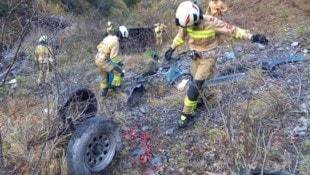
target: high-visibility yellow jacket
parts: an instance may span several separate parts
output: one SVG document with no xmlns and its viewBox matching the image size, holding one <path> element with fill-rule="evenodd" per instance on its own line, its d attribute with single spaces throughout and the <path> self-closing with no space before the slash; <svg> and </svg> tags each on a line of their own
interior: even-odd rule
<svg viewBox="0 0 310 175">
<path fill-rule="evenodd" d="M 113 62 L 118 63 L 121 61 L 119 57 L 118 56 L 120 44 L 119 46 L 119 40 L 117 36 L 111 35 L 109 35 L 105 37 L 101 43 L 97 46 L 98 52 L 105 56 L 105 58 L 110 58 Z"/>
<path fill-rule="evenodd" d="M 48 47 L 50 46 L 39 44 L 41 45 L 38 45 L 35 49 L 35 61 L 39 63 L 48 63 L 49 61 L 53 61 L 53 52 L 51 48 L 52 47 Z"/>
<path fill-rule="evenodd" d="M 202 51 L 208 51 L 214 49 L 218 46 L 219 38 L 220 35 L 225 35 L 233 37 L 239 39 L 250 40 L 252 36 L 249 30 L 242 29 L 229 23 L 220 20 L 215 17 L 211 16 L 203 16 L 205 17 L 197 22 L 193 27 L 183 28 L 180 27 L 178 33 L 174 39 L 171 46 L 173 50 L 184 43 L 185 38 L 189 37 L 188 43 L 191 50 Z"/>
<path fill-rule="evenodd" d="M 223 2 L 220 0 L 210 0 L 206 11 L 206 15 L 217 16 L 218 16 L 227 11 L 228 9 L 227 5 Z"/>
<path fill-rule="evenodd" d="M 161 37 L 162 35 L 162 34 L 167 26 L 161 23 L 156 23 L 155 25 L 154 23 L 155 29 L 154 30 L 156 38 L 157 37 Z"/>
</svg>

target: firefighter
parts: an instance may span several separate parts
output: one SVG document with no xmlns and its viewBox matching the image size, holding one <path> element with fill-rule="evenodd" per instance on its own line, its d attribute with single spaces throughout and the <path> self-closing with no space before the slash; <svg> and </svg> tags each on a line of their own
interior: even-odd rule
<svg viewBox="0 0 310 175">
<path fill-rule="evenodd" d="M 124 26 L 120 26 L 115 30 L 114 35 L 109 35 L 105 37 L 101 43 L 97 46 L 98 52 L 97 51 L 95 62 L 100 73 L 102 80 L 101 85 L 100 83 L 100 88 L 102 91 L 102 96 L 107 96 L 109 87 L 108 77 L 108 73 L 110 73 L 114 75 L 114 76 L 111 87 L 116 89 L 120 87 L 122 82 L 122 78 L 124 77 L 124 73 L 122 69 L 120 68 L 124 65 L 118 55 L 119 51 L 120 45 L 119 41 L 124 38 L 128 38 L 129 33 L 128 32 L 127 28 Z"/>
<path fill-rule="evenodd" d="M 184 43 L 186 38 L 188 38 L 188 45 L 191 51 L 195 52 L 192 62 L 191 69 L 191 73 L 193 77 L 193 81 L 191 81 L 187 94 L 184 100 L 184 105 L 181 114 L 180 120 L 178 123 L 180 128 L 187 126 L 192 117 L 197 105 L 204 81 L 212 77 L 216 61 L 220 53 L 218 45 L 218 36 L 225 35 L 233 37 L 237 39 L 242 39 L 251 41 L 254 43 L 268 44 L 268 40 L 264 35 L 258 34 L 253 35 L 247 30 L 238 27 L 220 20 L 212 16 L 205 16 L 200 12 L 202 12 L 198 5 L 190 1 L 183 1 L 178 7 L 176 13 L 176 25 L 179 26 L 178 34 L 174 38 L 173 42 L 169 48 L 165 53 L 165 59 L 170 60 L 173 53 L 176 48 Z"/>
<path fill-rule="evenodd" d="M 54 61 L 54 55 L 51 47 L 47 44 L 48 39 L 46 35 L 44 35 L 39 38 L 39 44 L 36 46 L 35 51 L 35 61 L 38 66 L 39 70 L 38 75 L 39 73 L 37 83 L 39 84 L 43 84 L 48 83 L 49 75 L 49 74 L 51 70 L 52 64 Z"/>
<path fill-rule="evenodd" d="M 223 16 L 223 12 L 224 13 L 228 10 L 227 6 L 223 1 L 219 0 L 210 0 L 206 11 L 206 15 L 209 15 L 217 17 L 222 16 Z"/>
<path fill-rule="evenodd" d="M 163 40 L 163 33 L 167 27 L 167 26 L 161 23 L 157 23 L 153 25 L 155 26 L 154 31 L 154 32 L 156 40 L 156 44 L 160 46 L 161 44 L 162 46 Z"/>
<path fill-rule="evenodd" d="M 113 35 L 114 34 L 114 30 L 115 30 L 114 26 L 111 21 L 108 21 L 107 26 L 107 31 L 108 35 Z"/>
</svg>

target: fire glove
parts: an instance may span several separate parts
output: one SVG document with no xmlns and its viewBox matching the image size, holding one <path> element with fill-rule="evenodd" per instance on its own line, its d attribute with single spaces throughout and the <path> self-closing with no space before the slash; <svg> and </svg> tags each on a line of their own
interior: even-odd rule
<svg viewBox="0 0 310 175">
<path fill-rule="evenodd" d="M 253 35 L 251 39 L 253 43 L 257 43 L 266 44 L 264 45 L 268 44 L 268 40 L 264 35 L 260 34 L 256 34 L 254 35 Z"/>
<path fill-rule="evenodd" d="M 174 52 L 174 48 L 173 50 L 170 46 L 169 48 L 165 53 L 165 58 L 167 61 L 171 60 L 173 52 Z"/>
</svg>

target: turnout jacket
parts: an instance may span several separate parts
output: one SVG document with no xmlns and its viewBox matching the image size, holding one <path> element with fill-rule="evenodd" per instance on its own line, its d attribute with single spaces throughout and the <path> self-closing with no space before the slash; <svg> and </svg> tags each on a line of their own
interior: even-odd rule
<svg viewBox="0 0 310 175">
<path fill-rule="evenodd" d="M 210 0 L 209 4 L 206 11 L 206 15 L 216 16 L 221 15 L 223 15 L 221 14 L 227 11 L 227 9 L 228 9 L 226 4 L 220 0 Z"/>
<path fill-rule="evenodd" d="M 39 63 L 48 63 L 49 61 L 53 61 L 53 53 L 51 47 L 48 47 L 50 46 L 39 44 L 41 45 L 36 46 L 35 51 L 35 61 Z"/>
<path fill-rule="evenodd" d="M 120 46 L 118 37 L 114 35 L 108 35 L 108 36 L 104 38 L 102 42 L 97 46 L 98 51 L 102 56 L 105 59 L 110 59 L 115 63 L 119 63 L 121 61 L 119 57 L 118 58 L 119 48 Z"/>
<path fill-rule="evenodd" d="M 251 40 L 252 35 L 249 31 L 238 27 L 220 20 L 215 17 L 206 15 L 204 17 L 191 27 L 184 28 L 180 27 L 177 34 L 172 43 L 171 48 L 174 49 L 179 46 L 184 44 L 184 39 L 189 38 L 188 42 L 190 50 L 193 50 L 201 52 L 208 51 L 214 49 L 218 46 L 219 38 L 220 35 L 224 35 L 233 37 L 237 39 Z"/>
</svg>

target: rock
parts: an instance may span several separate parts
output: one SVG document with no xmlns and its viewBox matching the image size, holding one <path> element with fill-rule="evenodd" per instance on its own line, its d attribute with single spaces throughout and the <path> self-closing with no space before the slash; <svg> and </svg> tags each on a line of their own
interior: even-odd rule
<svg viewBox="0 0 310 175">
<path fill-rule="evenodd" d="M 309 112 L 308 109 L 307 104 L 306 103 L 302 103 L 300 106 L 300 108 L 301 112 L 305 113 L 307 116 Z"/>
<path fill-rule="evenodd" d="M 131 169 L 132 167 L 132 163 L 126 160 L 125 160 L 123 164 L 123 168 L 126 169 Z"/>
<path fill-rule="evenodd" d="M 299 45 L 299 43 L 298 42 L 294 42 L 290 45 L 293 47 L 295 47 Z"/>
<path fill-rule="evenodd" d="M 140 109 L 139 109 L 141 113 L 146 114 L 147 112 L 147 111 L 144 107 L 140 107 Z"/>
<path fill-rule="evenodd" d="M 153 166 L 162 166 L 164 162 L 165 158 L 162 156 L 156 156 L 158 157 L 154 157 L 151 162 Z"/>
<path fill-rule="evenodd" d="M 235 52 L 226 52 L 225 51 L 224 56 L 227 60 L 235 59 L 236 57 L 234 53 Z"/>
<path fill-rule="evenodd" d="M 303 126 L 310 126 L 310 119 L 306 119 L 303 117 L 299 119 L 298 118 L 298 122 Z"/>
<path fill-rule="evenodd" d="M 174 133 L 174 129 L 172 128 L 165 131 L 166 136 L 167 135 L 172 135 Z"/>
<path fill-rule="evenodd" d="M 302 49 L 302 51 L 304 54 L 308 54 L 309 52 L 309 50 L 307 49 Z"/>
<path fill-rule="evenodd" d="M 17 80 L 15 79 L 13 79 L 11 80 L 7 83 L 11 85 L 11 89 L 15 89 L 17 86 Z"/>
<path fill-rule="evenodd" d="M 182 82 L 178 84 L 177 87 L 177 88 L 179 91 L 183 91 L 184 90 L 187 83 L 188 83 L 189 79 L 184 79 L 181 81 Z"/>
<path fill-rule="evenodd" d="M 258 44 L 258 47 L 260 51 L 267 49 L 266 48 L 266 46 L 262 44 Z"/>
<path fill-rule="evenodd" d="M 161 175 L 159 173 L 153 170 L 150 170 L 148 173 L 148 175 Z"/>
<path fill-rule="evenodd" d="M 152 127 L 148 126 L 144 126 L 140 129 L 143 131 L 148 131 L 152 129 Z"/>
<path fill-rule="evenodd" d="M 133 157 L 138 158 L 145 153 L 145 150 L 143 148 L 139 147 L 135 149 L 132 151 L 132 156 L 135 156 Z"/>
</svg>

